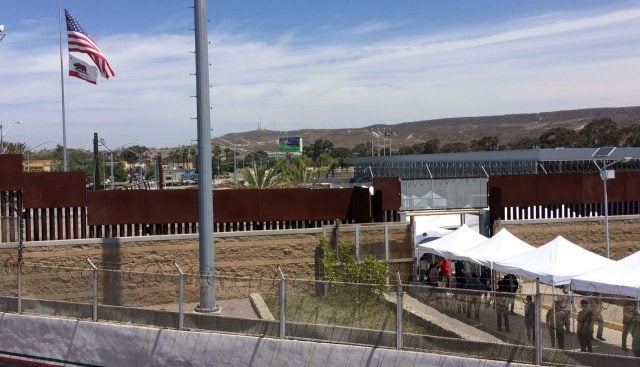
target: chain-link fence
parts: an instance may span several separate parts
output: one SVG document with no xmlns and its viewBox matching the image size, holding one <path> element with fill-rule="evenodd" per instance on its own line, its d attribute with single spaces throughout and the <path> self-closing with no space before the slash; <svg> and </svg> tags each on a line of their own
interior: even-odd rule
<svg viewBox="0 0 640 367">
<path fill-rule="evenodd" d="M 445 287 L 446 282 L 440 282 L 439 287 L 419 283 L 401 284 L 377 285 L 286 279 L 283 273 L 275 278 L 209 277 L 215 285 L 216 302 L 222 311 L 212 314 L 194 312 L 200 298 L 200 275 L 182 272 L 177 265 L 172 273 L 165 267 L 163 272 L 141 272 L 101 269 L 89 262 L 79 267 L 31 266 L 8 259 L 0 276 L 0 311 L 52 315 L 78 319 L 125 322 L 174 328 L 210 330 L 248 334 L 380 346 L 477 358 L 554 365 L 639 366 L 640 360 L 633 356 L 632 345 L 640 342 L 640 319 L 637 315 L 638 300 L 589 294 L 573 294 L 566 288 L 555 288 L 521 281 L 517 293 Z"/>
</svg>

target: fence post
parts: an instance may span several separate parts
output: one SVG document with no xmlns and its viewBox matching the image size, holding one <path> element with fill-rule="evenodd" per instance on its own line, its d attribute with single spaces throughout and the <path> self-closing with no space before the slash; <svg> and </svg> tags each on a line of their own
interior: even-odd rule
<svg viewBox="0 0 640 367">
<path fill-rule="evenodd" d="M 389 261 L 389 240 L 388 223 L 385 223 L 384 226 L 384 236 L 385 256 L 385 261 Z"/>
<path fill-rule="evenodd" d="M 17 260 L 18 264 L 18 280 L 17 311 L 20 315 L 22 312 L 22 285 L 21 276 L 23 263 L 24 241 L 23 243 L 24 231 L 24 226 L 25 212 L 23 207 L 23 203 L 22 192 L 18 190 L 17 196 L 18 202 L 18 206 L 17 211 L 19 223 L 18 224 L 18 256 Z"/>
<path fill-rule="evenodd" d="M 540 291 L 540 283 L 539 278 L 536 278 L 536 286 L 535 309 L 535 361 L 536 365 L 541 365 L 542 359 L 542 348 L 541 325 L 541 311 L 542 301 Z"/>
<path fill-rule="evenodd" d="M 359 261 L 361 260 L 360 255 L 360 224 L 356 224 L 355 227 L 355 244 L 356 260 Z"/>
<path fill-rule="evenodd" d="M 174 264 L 179 273 L 179 311 L 178 326 L 178 330 L 182 330 L 184 325 L 184 273 L 175 261 Z"/>
<path fill-rule="evenodd" d="M 18 314 L 22 314 L 22 284 L 21 280 L 22 266 L 23 265 L 22 261 L 18 261 L 18 270 L 17 279 L 18 283 L 17 296 L 17 310 Z"/>
<path fill-rule="evenodd" d="M 403 340 L 402 335 L 403 337 L 403 294 L 401 281 L 399 271 L 396 271 L 397 290 L 396 325 L 396 349 L 398 350 L 402 349 Z"/>
<path fill-rule="evenodd" d="M 98 298 L 98 279 L 97 268 L 92 261 L 88 258 L 86 260 L 91 267 L 93 272 L 93 306 L 92 319 L 93 321 L 97 321 Z"/>
<path fill-rule="evenodd" d="M 280 266 L 278 266 L 278 270 L 280 275 L 280 311 L 279 330 L 279 334 L 280 338 L 284 338 L 286 335 L 286 300 L 285 291 L 286 287 L 284 275 Z"/>
</svg>

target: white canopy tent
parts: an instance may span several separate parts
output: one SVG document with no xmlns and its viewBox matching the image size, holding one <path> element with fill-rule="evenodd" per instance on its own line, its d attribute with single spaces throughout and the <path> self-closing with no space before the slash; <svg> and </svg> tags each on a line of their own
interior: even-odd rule
<svg viewBox="0 0 640 367">
<path fill-rule="evenodd" d="M 535 249 L 536 248 L 528 244 L 512 234 L 508 230 L 503 228 L 499 232 L 489 239 L 472 248 L 468 249 L 457 256 L 458 260 L 468 261 L 492 268 L 494 262 L 517 256 Z"/>
<path fill-rule="evenodd" d="M 613 261 L 589 251 L 569 241 L 560 235 L 553 240 L 538 248 L 520 255 L 495 262 L 494 269 L 532 279 L 539 278 L 542 283 L 554 286 L 569 284 L 572 278 L 604 267 L 613 263 Z"/>
<path fill-rule="evenodd" d="M 487 238 L 472 229 L 466 225 L 463 225 L 452 233 L 443 237 L 430 242 L 418 245 L 417 250 L 417 257 L 424 253 L 430 253 L 438 255 L 445 258 L 456 260 L 458 254 L 479 244 L 487 240 Z"/>
<path fill-rule="evenodd" d="M 415 224 L 414 243 L 415 246 L 428 242 L 432 241 L 450 234 L 454 232 L 454 230 L 443 228 L 439 226 L 435 225 L 431 222 L 425 221 L 420 221 L 416 220 Z"/>
<path fill-rule="evenodd" d="M 600 293 L 632 297 L 640 300 L 640 251 L 639 251 L 616 262 L 600 269 L 576 277 L 571 280 L 572 290 L 596 292 Z"/>
</svg>

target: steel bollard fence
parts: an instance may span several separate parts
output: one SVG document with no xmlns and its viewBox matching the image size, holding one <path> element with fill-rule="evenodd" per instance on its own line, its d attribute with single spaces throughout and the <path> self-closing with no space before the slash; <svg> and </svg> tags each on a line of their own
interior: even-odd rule
<svg viewBox="0 0 640 367">
<path fill-rule="evenodd" d="M 279 330 L 279 334 L 280 338 L 284 338 L 286 335 L 286 300 L 285 291 L 286 287 L 284 275 L 280 266 L 278 266 L 278 270 L 280 275 L 280 311 Z"/>
<path fill-rule="evenodd" d="M 396 319 L 396 349 L 398 350 L 402 349 L 403 341 L 402 335 L 403 329 L 402 325 L 403 321 L 402 317 L 403 315 L 403 293 L 399 270 L 396 272 L 397 288 L 397 301 L 396 314 L 397 312 Z"/>
<path fill-rule="evenodd" d="M 175 261 L 174 264 L 179 273 L 179 298 L 178 302 L 179 309 L 178 330 L 182 330 L 184 326 L 184 273 Z"/>
<path fill-rule="evenodd" d="M 97 268 L 92 261 L 88 258 L 86 260 L 91 267 L 92 267 L 93 273 L 93 302 L 92 319 L 93 321 L 97 321 L 98 301 L 98 277 Z"/>
</svg>

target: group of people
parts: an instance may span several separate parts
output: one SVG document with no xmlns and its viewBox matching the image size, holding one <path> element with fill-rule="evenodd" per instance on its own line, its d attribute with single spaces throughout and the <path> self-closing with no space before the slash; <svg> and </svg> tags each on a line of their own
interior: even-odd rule
<svg viewBox="0 0 640 367">
<path fill-rule="evenodd" d="M 425 280 L 428 285 L 435 287 L 441 285 L 449 288 L 464 289 L 470 292 L 456 292 L 456 308 L 459 313 L 465 314 L 469 318 L 473 317 L 478 321 L 480 317 L 480 308 L 483 296 L 490 303 L 489 294 L 484 292 L 492 290 L 491 273 L 490 269 L 486 267 L 481 267 L 479 276 L 476 272 L 467 272 L 464 262 L 455 261 L 453 272 L 451 266 L 451 261 L 447 259 L 430 262 L 427 267 Z M 514 313 L 515 295 L 519 288 L 517 277 L 512 274 L 507 274 L 497 282 L 495 288 L 498 292 L 495 297 L 495 307 L 497 316 L 498 330 L 510 332 L 509 313 Z"/>
<path fill-rule="evenodd" d="M 602 335 L 602 331 L 604 323 L 602 316 L 602 302 L 597 294 L 596 297 L 580 300 L 580 310 L 577 315 L 577 334 L 582 352 L 593 352 L 592 344 L 594 329 L 594 324 L 598 323 L 597 334 L 597 340 L 605 340 Z M 628 351 L 627 343 L 628 335 L 631 334 L 633 340 L 631 345 L 633 353 L 636 357 L 640 357 L 640 314 L 637 309 L 636 305 L 636 301 L 628 300 L 623 305 L 623 317 L 622 340 L 621 350 Z"/>
<path fill-rule="evenodd" d="M 441 259 L 430 262 L 422 278 L 429 285 L 435 287 L 440 286 L 468 290 L 457 292 L 455 296 L 456 310 L 469 318 L 474 317 L 477 321 L 480 317 L 480 307 L 484 298 L 488 305 L 493 300 L 495 304 L 498 331 L 510 332 L 509 315 L 514 313 L 516 294 L 519 288 L 518 279 L 512 274 L 507 274 L 495 284 L 496 294 L 492 297 L 487 291 L 493 290 L 490 269 L 481 266 L 480 276 L 474 272 L 468 273 L 463 262 L 456 261 L 453 270 L 451 260 Z M 576 317 L 577 323 L 576 332 L 581 350 L 585 352 L 593 352 L 592 340 L 604 341 L 603 301 L 598 294 L 586 299 L 582 299 L 579 305 L 580 309 Z M 563 294 L 555 300 L 552 306 L 547 312 L 545 319 L 548 328 L 552 347 L 561 349 L 565 349 L 565 335 L 570 333 L 572 313 L 578 311 L 573 306 L 568 287 L 562 287 Z M 628 301 L 623 308 L 622 350 L 628 351 L 628 335 L 632 336 L 631 350 L 635 356 L 640 357 L 640 314 L 635 301 Z M 531 295 L 527 295 L 524 301 L 524 316 L 527 338 L 530 342 L 534 342 L 535 318 L 535 305 Z"/>
<path fill-rule="evenodd" d="M 593 352 L 592 340 L 606 341 L 603 335 L 604 325 L 604 320 L 602 315 L 603 303 L 598 293 L 593 295 L 595 296 L 580 300 L 580 309 L 576 317 L 577 323 L 576 332 L 582 352 Z M 563 296 L 554 301 L 553 305 L 547 312 L 545 319 L 549 332 L 552 348 L 565 349 L 565 335 L 571 333 L 570 324 L 572 309 L 570 298 L 565 287 Z M 625 351 L 629 350 L 627 345 L 628 335 L 632 336 L 631 348 L 635 357 L 640 357 L 640 313 L 637 308 L 636 301 L 629 300 L 624 303 L 623 308 L 622 342 L 621 349 Z M 535 306 L 531 296 L 527 295 L 525 301 L 525 323 L 528 341 L 532 342 L 534 338 L 535 316 Z"/>
</svg>

